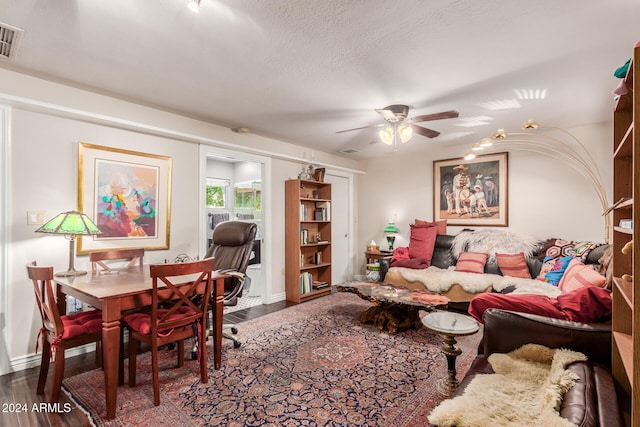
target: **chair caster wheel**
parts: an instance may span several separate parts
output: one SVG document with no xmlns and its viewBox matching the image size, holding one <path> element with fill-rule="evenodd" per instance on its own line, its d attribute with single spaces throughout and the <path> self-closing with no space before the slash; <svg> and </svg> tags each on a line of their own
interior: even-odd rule
<svg viewBox="0 0 640 427">
<path fill-rule="evenodd" d="M 239 341 L 234 341 L 233 347 L 237 349 L 238 348 L 242 345 L 241 344 Z"/>
<path fill-rule="evenodd" d="M 236 334 L 238 333 L 238 329 L 235 327 L 231 327 L 230 329 L 232 333 L 232 334 Z"/>
</svg>

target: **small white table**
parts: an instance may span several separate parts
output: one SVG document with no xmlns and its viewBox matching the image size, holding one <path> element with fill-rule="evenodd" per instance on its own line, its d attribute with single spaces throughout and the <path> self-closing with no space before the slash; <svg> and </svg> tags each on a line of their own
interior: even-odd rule
<svg viewBox="0 0 640 427">
<path fill-rule="evenodd" d="M 438 391 L 445 396 L 451 396 L 456 389 L 459 383 L 456 377 L 456 358 L 462 352 L 459 348 L 455 346 L 456 342 L 455 337 L 475 334 L 479 329 L 479 325 L 472 317 L 458 313 L 443 311 L 436 311 L 428 314 L 422 318 L 423 325 L 429 330 L 444 336 L 444 343 L 441 349 L 447 358 L 448 374 L 437 386 Z"/>
</svg>

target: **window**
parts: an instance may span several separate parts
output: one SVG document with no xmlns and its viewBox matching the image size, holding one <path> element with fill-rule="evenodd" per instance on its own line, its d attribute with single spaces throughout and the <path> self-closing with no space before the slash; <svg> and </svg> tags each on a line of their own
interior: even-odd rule
<svg viewBox="0 0 640 427">
<path fill-rule="evenodd" d="M 206 178 L 206 206 L 209 208 L 227 208 L 227 197 L 229 186 L 229 180 L 212 178 Z"/>
<path fill-rule="evenodd" d="M 247 209 L 257 211 L 261 211 L 261 181 L 254 181 L 250 182 L 239 183 L 234 186 L 234 207 L 237 209 Z"/>
</svg>

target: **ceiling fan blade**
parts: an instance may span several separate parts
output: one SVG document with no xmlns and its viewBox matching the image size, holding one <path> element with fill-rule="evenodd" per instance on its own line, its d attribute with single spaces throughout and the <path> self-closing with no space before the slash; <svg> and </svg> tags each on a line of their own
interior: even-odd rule
<svg viewBox="0 0 640 427">
<path fill-rule="evenodd" d="M 388 109 L 375 109 L 375 111 L 381 115 L 385 120 L 390 121 L 396 121 L 398 120 L 396 114 L 392 111 Z"/>
<path fill-rule="evenodd" d="M 426 137 L 431 138 L 437 137 L 441 133 L 434 130 L 422 127 L 422 126 L 421 126 L 413 124 L 410 125 L 414 132 Z"/>
<path fill-rule="evenodd" d="M 381 127 L 386 125 L 384 124 L 375 124 L 377 125 L 372 125 L 361 127 L 350 129 L 338 131 L 335 133 L 341 133 L 348 132 L 352 131 L 365 129 L 370 128 Z"/>
<path fill-rule="evenodd" d="M 444 119 L 451 118 L 457 118 L 459 115 L 458 111 L 452 110 L 450 111 L 446 111 L 438 113 L 416 116 L 411 119 L 414 122 L 420 122 L 427 121 Z"/>
</svg>

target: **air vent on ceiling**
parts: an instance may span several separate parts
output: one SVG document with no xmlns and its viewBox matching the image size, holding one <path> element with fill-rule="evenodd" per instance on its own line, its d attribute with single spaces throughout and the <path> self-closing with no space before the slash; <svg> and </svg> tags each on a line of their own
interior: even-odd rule
<svg viewBox="0 0 640 427">
<path fill-rule="evenodd" d="M 352 154 L 357 153 L 360 151 L 353 149 L 344 149 L 339 151 L 342 153 L 345 154 Z"/>
<path fill-rule="evenodd" d="M 0 22 L 0 58 L 4 59 L 13 60 L 15 56 L 24 31 L 22 29 Z"/>
</svg>

